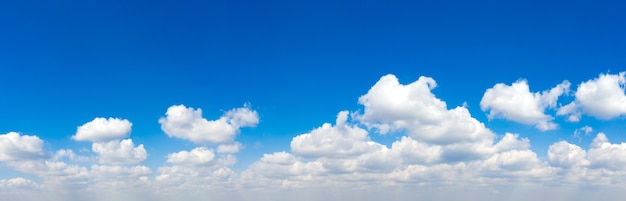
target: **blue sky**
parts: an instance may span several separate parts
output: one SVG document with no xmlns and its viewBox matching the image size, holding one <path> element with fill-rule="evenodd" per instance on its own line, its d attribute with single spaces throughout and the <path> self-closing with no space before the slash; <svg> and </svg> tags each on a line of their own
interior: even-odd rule
<svg viewBox="0 0 626 201">
<path fill-rule="evenodd" d="M 6 1 L 0 3 L 0 95 L 0 137 L 0 192 L 18 197 L 21 192 L 51 192 L 54 186 L 77 185 L 52 174 L 51 162 L 65 167 L 68 178 L 74 169 L 87 193 L 103 186 L 112 189 L 127 185 L 140 189 L 141 184 L 165 191 L 180 188 L 201 193 L 218 191 L 229 197 L 231 191 L 202 187 L 196 183 L 222 182 L 219 186 L 240 192 L 256 189 L 250 182 L 267 182 L 267 186 L 282 182 L 282 187 L 296 191 L 313 187 L 346 189 L 341 195 L 352 196 L 360 191 L 345 186 L 368 186 L 346 176 L 348 171 L 377 186 L 380 182 L 408 190 L 414 182 L 395 178 L 391 173 L 422 165 L 428 169 L 446 166 L 477 166 L 501 173 L 485 186 L 505 185 L 496 179 L 505 179 L 511 185 L 537 185 L 554 182 L 556 186 L 598 182 L 599 189 L 610 189 L 624 185 L 626 170 L 614 168 L 626 162 L 603 160 L 625 156 L 624 138 L 624 75 L 619 73 L 626 70 L 626 17 L 623 3 L 616 1 L 589 2 L 579 1 L 461 2 L 365 1 L 280 1 L 260 2 L 230 1 L 144 2 Z M 168 133 L 160 121 L 171 107 L 182 104 L 189 114 L 199 108 L 207 122 L 224 117 L 225 123 L 216 127 L 234 129 L 228 140 L 190 140 L 192 136 L 225 134 L 202 127 L 185 131 L 191 125 L 174 121 Z M 409 163 L 406 155 L 384 157 L 399 163 L 393 167 L 372 166 L 372 156 L 405 138 L 443 152 Z M 229 170 L 227 182 L 206 175 L 206 181 L 168 180 L 158 177 L 187 171 L 204 175 L 202 169 Z M 520 158 L 526 165 L 515 163 L 517 168 L 537 173 L 551 181 L 515 183 L 522 173 L 505 168 L 505 162 Z M 585 151 L 585 157 L 559 161 L 559 156 L 574 155 L 575 149 L 549 157 L 548 150 L 562 140 Z M 138 173 L 124 176 L 144 183 L 110 184 L 116 172 L 111 170 L 106 178 L 97 168 L 122 170 Z M 108 121 L 127 120 L 132 126 L 108 124 L 80 133 L 78 127 L 93 121 L 98 116 Z M 483 125 L 488 132 L 473 133 L 479 138 L 454 137 L 472 135 L 447 127 L 458 121 L 462 125 Z M 291 175 L 273 174 L 281 169 L 271 163 L 289 158 L 275 164 L 309 167 Z M 494 148 L 508 133 L 517 134 L 518 145 L 506 148 Z M 489 144 L 489 148 L 455 151 L 449 148 L 468 142 Z M 442 178 L 430 180 L 422 178 L 419 185 L 436 186 L 455 181 L 434 170 Z M 552 100 L 540 92 L 556 89 L 566 80 L 569 85 Z M 455 177 L 466 178 L 492 178 L 484 172 L 466 172 Z M 590 146 L 601 132 L 610 142 L 603 148 Z M 449 130 L 438 136 L 423 129 L 434 124 Z M 603 184 L 602 170 L 610 170 L 616 179 L 609 185 Z M 426 91 L 411 91 L 423 86 L 431 77 L 437 86 Z M 237 151 L 217 153 L 220 145 L 239 146 Z M 123 139 L 131 139 L 134 152 L 120 148 Z M 513 83 L 525 83 L 529 90 L 513 91 Z M 388 83 L 381 90 L 392 94 L 374 93 L 376 83 Z M 337 118 L 341 111 L 348 111 L 344 126 Z M 503 162 L 494 170 L 487 164 L 490 160 Z M 59 154 L 58 150 L 73 151 L 75 158 Z M 431 113 L 447 118 L 426 121 Z M 466 109 L 471 116 L 452 118 Z M 392 131 L 381 135 L 381 125 L 390 127 Z M 95 135 L 111 136 L 120 133 L 106 142 Z M 249 113 L 255 121 L 237 119 Z M 489 89 L 493 89 L 493 100 L 485 98 Z M 42 142 L 25 140 L 25 136 L 34 136 Z M 39 168 L 25 168 L 25 164 L 40 164 Z M 446 102 L 445 110 L 437 106 L 437 101 Z M 579 129 L 585 126 L 593 129 L 586 134 Z M 394 87 L 405 88 L 411 92 L 393 91 Z M 370 172 L 390 174 L 367 177 Z M 325 179 L 339 181 L 333 184 L 318 181 Z M 357 149 L 363 140 L 373 142 Z M 207 162 L 196 157 L 212 155 Z M 336 164 L 354 164 L 343 169 Z M 540 127 L 544 124 L 554 124 L 552 128 Z M 328 131 L 321 125 L 331 123 Z M 255 197 L 237 197 L 247 201 Z M 480 195 L 479 190 L 467 194 Z M 580 116 L 577 122 L 569 117 Z M 460 185 L 448 185 L 452 190 Z"/>
</svg>

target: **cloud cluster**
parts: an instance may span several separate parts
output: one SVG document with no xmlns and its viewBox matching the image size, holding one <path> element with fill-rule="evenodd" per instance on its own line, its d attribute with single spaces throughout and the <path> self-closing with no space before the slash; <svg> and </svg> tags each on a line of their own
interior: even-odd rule
<svg viewBox="0 0 626 201">
<path fill-rule="evenodd" d="M 349 121 L 348 111 L 339 112 L 335 125 L 326 123 L 310 132 L 293 137 L 291 144 L 291 152 L 278 152 L 265 155 L 240 176 L 246 181 L 267 181 L 266 185 L 284 187 L 290 187 L 326 185 L 341 185 L 345 182 L 365 182 L 372 186 L 413 182 L 437 182 L 441 179 L 459 179 L 472 174 L 476 178 L 502 176 L 510 177 L 511 172 L 521 175 L 528 175 L 534 172 L 548 172 L 549 167 L 538 159 L 536 154 L 529 149 L 530 145 L 528 139 L 520 139 L 518 135 L 508 133 L 499 138 L 482 124 L 471 116 L 465 107 L 459 106 L 452 109 L 447 108 L 446 103 L 437 98 L 431 91 L 437 85 L 432 78 L 420 77 L 418 81 L 405 85 L 400 84 L 395 76 L 388 75 L 381 78 L 359 101 L 364 107 L 364 113 L 351 115 L 357 118 Z M 390 147 L 371 140 L 369 131 L 358 126 L 360 124 L 380 133 L 397 132 L 406 132 L 408 136 L 404 136 L 392 143 Z"/>
<path fill-rule="evenodd" d="M 78 155 L 71 149 L 61 149 L 53 153 L 43 149 L 43 140 L 36 136 L 23 135 L 15 132 L 0 135 L 0 160 L 10 167 L 19 171 L 35 175 L 43 180 L 41 184 L 35 185 L 43 189 L 65 191 L 72 191 L 90 189 L 102 189 L 106 187 L 123 187 L 129 185 L 134 177 L 144 177 L 151 174 L 149 168 L 142 166 L 126 166 L 142 163 L 147 157 L 147 152 L 142 145 L 135 146 L 131 139 L 120 139 L 130 134 L 131 124 L 129 120 L 114 118 L 97 118 L 77 128 L 77 133 L 71 137 L 77 141 L 92 141 L 92 150 L 96 155 L 96 159 L 100 165 L 93 165 L 89 167 L 68 163 L 65 159 L 73 163 L 85 163 L 91 161 L 90 157 Z M 129 170 L 136 171 L 138 168 L 142 170 L 139 174 L 130 174 L 121 170 Z M 122 181 L 118 178 L 128 178 Z"/>
<path fill-rule="evenodd" d="M 202 110 L 182 105 L 172 105 L 158 121 L 166 136 L 183 139 L 198 145 L 194 148 L 176 151 L 162 156 L 163 163 L 157 168 L 141 164 L 150 156 L 142 143 L 137 145 L 129 137 L 132 125 L 129 120 L 117 118 L 96 118 L 78 127 L 73 140 L 91 142 L 92 157 L 69 149 L 50 151 L 44 149 L 44 141 L 36 136 L 11 132 L 0 135 L 0 162 L 8 167 L 41 178 L 41 183 L 18 177 L 0 180 L 0 193 L 22 189 L 30 191 L 41 189 L 59 189 L 65 191 L 97 192 L 106 189 L 112 192 L 125 192 L 131 190 L 160 193 L 167 195 L 179 193 L 249 191 L 265 192 L 278 189 L 345 189 L 366 192 L 381 188 L 433 190 L 482 188 L 494 191 L 503 190 L 502 186 L 533 187 L 577 185 L 615 185 L 626 186 L 626 143 L 611 143 L 605 133 L 597 133 L 588 150 L 564 140 L 553 143 L 542 154 L 531 150 L 531 141 L 519 133 L 496 133 L 472 116 L 465 105 L 450 107 L 431 91 L 438 85 L 433 78 L 423 77 L 404 85 L 393 75 L 384 75 L 357 101 L 364 109 L 355 111 L 339 111 L 333 123 L 322 123 L 319 127 L 292 137 L 289 149 L 265 154 L 242 171 L 232 170 L 243 144 L 234 140 L 243 127 L 255 127 L 259 122 L 259 114 L 248 106 L 229 110 L 213 121 L 202 117 Z M 574 101 L 564 106 L 558 103 L 559 97 L 568 95 L 570 83 L 565 81 L 550 89 L 538 92 L 531 92 L 527 82 L 521 79 L 510 85 L 500 83 L 485 91 L 480 104 L 490 119 L 501 118 L 537 127 L 541 130 L 557 129 L 556 119 L 551 112 L 568 117 L 569 121 L 578 120 L 584 114 L 603 120 L 621 117 L 626 111 L 621 109 L 624 96 L 624 72 L 616 75 L 602 74 L 597 78 L 581 83 L 574 94 Z M 385 144 L 374 140 L 377 134 L 396 135 L 394 140 Z M 591 134 L 595 130 L 587 125 L 573 131 L 577 133 Z"/>
<path fill-rule="evenodd" d="M 351 186 L 357 184 L 362 187 L 394 186 L 409 183 L 417 183 L 423 186 L 458 185 L 475 183 L 504 185 L 509 182 L 552 183 L 564 185 L 568 182 L 599 184 L 622 181 L 626 178 L 626 161 L 620 160 L 626 152 L 626 145 L 609 143 L 603 133 L 598 134 L 588 151 L 562 140 L 552 144 L 547 151 L 547 161 L 541 160 L 537 153 L 531 150 L 529 140 L 510 133 L 498 136 L 469 114 L 465 107 L 459 106 L 449 109 L 444 101 L 437 98 L 431 91 L 437 85 L 433 78 L 421 77 L 416 81 L 405 85 L 399 83 L 394 75 L 385 75 L 358 101 L 365 107 L 362 113 L 339 112 L 335 125 L 326 123 L 310 132 L 299 135 L 292 139 L 290 152 L 283 151 L 265 155 L 241 174 L 241 182 L 249 187 L 270 186 L 285 188 L 332 186 Z M 558 97 L 567 94 L 570 84 L 566 81 L 549 90 L 532 93 L 523 79 L 510 86 L 499 84 L 487 90 L 481 103 L 483 110 L 489 110 L 491 115 L 535 126 L 542 130 L 557 129 L 552 117 L 544 112 L 548 108 L 557 108 Z M 387 134 L 392 133 L 406 134 L 387 146 L 371 140 L 369 135 L 375 133 Z M 581 127 L 581 132 L 589 133 L 594 130 L 590 127 Z"/>
<path fill-rule="evenodd" d="M 122 139 L 129 135 L 131 131 L 132 124 L 129 120 L 109 117 L 111 118 L 96 118 L 78 127 L 76 133 L 72 138 L 77 141 L 92 141 L 92 151 L 97 154 L 98 163 L 106 165 L 135 165 L 144 161 L 147 157 L 147 152 L 142 144 L 135 146 L 132 139 Z M 66 154 L 70 157 L 75 157 L 72 151 Z"/>
<path fill-rule="evenodd" d="M 202 110 L 184 106 L 185 105 L 175 105 L 168 108 L 165 117 L 160 118 L 159 122 L 163 131 L 170 137 L 178 138 L 190 141 L 196 144 L 207 144 L 216 145 L 217 152 L 204 146 L 197 147 L 189 151 L 184 150 L 167 155 L 167 162 L 171 165 L 158 168 L 159 173 L 155 179 L 158 184 L 173 187 L 179 187 L 184 186 L 198 188 L 206 188 L 215 189 L 216 187 L 232 181 L 236 174 L 230 167 L 236 163 L 238 159 L 233 154 L 237 153 L 244 147 L 241 143 L 233 141 L 242 127 L 255 127 L 259 122 L 258 113 L 250 108 L 247 103 L 244 107 L 232 109 L 226 112 L 218 120 L 208 120 L 202 117 Z"/>
</svg>

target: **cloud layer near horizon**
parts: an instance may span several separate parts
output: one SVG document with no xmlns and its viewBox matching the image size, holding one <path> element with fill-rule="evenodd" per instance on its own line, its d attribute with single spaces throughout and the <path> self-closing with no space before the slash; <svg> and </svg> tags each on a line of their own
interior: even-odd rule
<svg viewBox="0 0 626 201">
<path fill-rule="evenodd" d="M 544 185 L 553 186 L 626 186 L 626 143 L 611 143 L 605 133 L 597 133 L 588 150 L 567 141 L 552 142 L 545 153 L 536 153 L 530 149 L 532 141 L 517 133 L 496 133 L 472 116 L 465 106 L 449 106 L 431 91 L 438 85 L 433 78 L 423 77 L 408 84 L 401 84 L 394 75 L 385 75 L 357 100 L 363 111 L 339 111 L 333 123 L 322 123 L 311 131 L 294 136 L 288 150 L 265 154 L 246 169 L 238 172 L 230 168 L 237 162 L 237 154 L 245 145 L 235 140 L 241 128 L 257 126 L 260 116 L 247 105 L 227 111 L 216 120 L 207 120 L 202 115 L 202 110 L 180 105 L 171 106 L 158 121 L 167 136 L 186 140 L 197 145 L 195 149 L 179 151 L 167 154 L 161 167 L 149 167 L 141 164 L 149 156 L 143 144 L 136 145 L 129 137 L 132 125 L 130 120 L 118 118 L 96 118 L 78 127 L 72 140 L 92 142 L 93 157 L 77 155 L 72 149 L 63 149 L 52 152 L 44 149 L 44 141 L 37 136 L 11 132 L 0 135 L 0 162 L 9 168 L 36 176 L 41 182 L 20 178 L 0 179 L 0 194 L 15 196 L 17 192 L 64 192 L 70 194 L 82 192 L 134 192 L 145 196 L 151 192 L 174 193 L 213 191 L 274 191 L 278 189 L 314 189 L 337 188 L 349 191 L 366 189 L 419 187 L 426 189 L 461 189 L 476 185 L 495 191 L 502 190 L 501 186 L 513 185 L 531 188 Z M 485 91 L 480 106 L 490 119 L 500 118 L 535 127 L 541 131 L 559 129 L 553 119 L 562 117 L 575 122 L 583 118 L 614 119 L 626 114 L 625 73 L 605 74 L 580 84 L 574 93 L 573 102 L 560 104 L 559 97 L 570 96 L 570 83 L 566 80 L 550 89 L 532 93 L 525 79 L 510 84 L 498 83 Z M 371 139 L 372 135 L 399 135 L 389 146 Z M 592 127 L 584 127 L 580 132 L 592 132 Z"/>
</svg>

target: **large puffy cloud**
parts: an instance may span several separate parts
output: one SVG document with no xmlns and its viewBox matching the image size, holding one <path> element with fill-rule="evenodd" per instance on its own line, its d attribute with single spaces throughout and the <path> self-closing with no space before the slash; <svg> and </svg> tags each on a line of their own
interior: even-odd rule
<svg viewBox="0 0 626 201">
<path fill-rule="evenodd" d="M 93 143 L 92 148 L 93 151 L 98 154 L 99 162 L 103 164 L 135 164 L 139 163 L 143 161 L 147 158 L 147 153 L 142 144 L 135 146 L 132 139 L 123 139 L 125 140 L 117 141 L 101 142 Z"/>
<path fill-rule="evenodd" d="M 435 97 L 430 91 L 437 86 L 434 79 L 427 77 L 421 77 L 416 81 L 407 85 L 400 84 L 394 75 L 386 75 L 381 78 L 367 93 L 359 98 L 359 103 L 364 106 L 364 113 L 358 117 L 359 121 L 363 123 L 369 127 L 378 129 L 380 133 L 403 129 L 407 131 L 414 139 L 430 143 L 445 144 L 464 142 L 489 141 L 494 137 L 493 133 L 482 124 L 471 116 L 467 108 L 461 106 L 448 110 L 446 103 Z"/>
<path fill-rule="evenodd" d="M 43 141 L 36 136 L 24 135 L 14 132 L 8 132 L 10 133 L 0 135 L 0 161 L 6 161 L 25 160 L 42 158 L 45 155 L 42 149 Z"/>
<path fill-rule="evenodd" d="M 556 129 L 557 125 L 552 121 L 553 117 L 544 113 L 546 108 L 552 108 L 556 107 L 558 97 L 569 91 L 570 83 L 565 81 L 551 89 L 541 92 L 531 92 L 526 80 L 520 80 L 510 85 L 499 83 L 485 92 L 479 105 L 483 111 L 489 111 L 488 117 L 491 119 L 496 118 L 503 118 L 524 124 L 533 125 L 542 131 Z"/>
<path fill-rule="evenodd" d="M 132 123 L 126 119 L 112 118 L 95 118 L 95 119 L 78 127 L 76 134 L 72 136 L 72 139 L 79 141 L 85 141 L 98 142 L 107 141 L 124 138 L 126 136 L 131 132 Z"/>
<path fill-rule="evenodd" d="M 257 112 L 246 107 L 233 109 L 228 111 L 218 119 L 210 121 L 202 117 L 202 110 L 184 106 L 185 105 L 175 105 L 168 108 L 166 116 L 159 119 L 162 130 L 169 136 L 188 140 L 198 144 L 207 143 L 224 143 L 231 142 L 241 127 L 253 127 L 257 125 L 259 121 Z"/>
<path fill-rule="evenodd" d="M 602 74 L 597 78 L 583 82 L 577 88 L 574 101 L 558 109 L 557 115 L 569 115 L 568 119 L 571 121 L 579 121 L 583 113 L 603 120 L 607 120 L 626 114 L 626 95 L 624 94 L 626 81 L 626 72 L 622 72 L 618 74 Z"/>
</svg>

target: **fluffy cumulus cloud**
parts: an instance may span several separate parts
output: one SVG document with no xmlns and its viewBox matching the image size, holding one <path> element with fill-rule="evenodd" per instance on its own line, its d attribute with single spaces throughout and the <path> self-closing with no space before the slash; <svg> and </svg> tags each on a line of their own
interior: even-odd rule
<svg viewBox="0 0 626 201">
<path fill-rule="evenodd" d="M 132 123 L 126 119 L 112 118 L 99 118 L 101 117 L 93 119 L 93 120 L 78 127 L 76 134 L 71 138 L 78 141 L 84 141 L 99 142 L 113 140 L 123 138 L 128 135 L 131 131 Z"/>
<path fill-rule="evenodd" d="M 556 129 L 557 125 L 551 121 L 555 118 L 545 113 L 546 108 L 555 108 L 557 103 L 558 97 L 569 92 L 570 83 L 565 81 L 549 90 L 538 92 L 531 92 L 526 80 L 520 80 L 510 85 L 499 83 L 485 92 L 479 105 L 483 111 L 489 111 L 488 117 L 491 119 L 496 118 L 503 118 L 524 124 L 533 125 L 542 131 Z"/>
<path fill-rule="evenodd" d="M 175 105 L 167 108 L 166 116 L 159 119 L 162 129 L 168 136 L 188 140 L 197 144 L 210 143 L 218 144 L 219 143 L 227 143 L 233 141 L 235 135 L 239 133 L 239 129 L 243 127 L 253 127 L 257 125 L 259 121 L 257 112 L 247 107 L 233 109 L 228 111 L 216 120 L 208 120 L 202 117 L 202 110 L 184 106 L 185 105 Z"/>
<path fill-rule="evenodd" d="M 99 162 L 103 164 L 137 164 L 143 161 L 147 158 L 147 153 L 142 144 L 135 146 L 132 139 L 126 139 L 119 141 L 114 141 L 94 143 L 92 145 L 92 151 L 98 154 Z"/>
<path fill-rule="evenodd" d="M 14 132 L 10 132 L 5 134 L 0 135 L 0 161 L 11 161 L 22 160 L 35 159 L 43 157 L 44 153 L 42 149 L 43 141 L 36 136 L 22 135 L 18 133 Z"/>
<path fill-rule="evenodd" d="M 568 115 L 568 119 L 575 122 L 579 121 L 582 114 L 586 114 L 602 120 L 608 120 L 626 114 L 626 98 L 625 91 L 626 77 L 626 72 L 622 72 L 618 74 L 602 74 L 597 78 L 583 82 L 578 87 L 575 94 L 575 100 L 568 104 L 559 108 L 557 114 L 562 115 Z"/>
<path fill-rule="evenodd" d="M 480 122 L 473 118 L 465 107 L 459 106 L 452 109 L 447 109 L 446 103 L 436 97 L 430 91 L 437 86 L 434 79 L 427 77 L 420 77 L 418 80 L 407 85 L 400 84 L 397 78 L 393 75 L 385 75 L 364 95 L 357 100 L 364 106 L 364 113 L 358 117 L 359 121 L 363 123 L 369 127 L 378 129 L 380 133 L 384 134 L 390 131 L 405 130 L 415 139 L 431 143 L 440 144 L 446 144 L 464 142 L 488 141 L 493 137 L 493 133 Z"/>
</svg>

